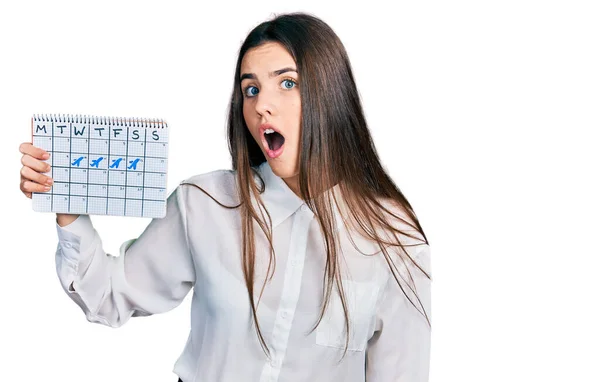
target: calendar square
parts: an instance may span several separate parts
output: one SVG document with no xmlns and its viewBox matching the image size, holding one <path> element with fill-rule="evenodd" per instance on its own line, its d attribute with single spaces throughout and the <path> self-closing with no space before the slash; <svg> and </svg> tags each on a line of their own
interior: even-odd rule
<svg viewBox="0 0 600 382">
<path fill-rule="evenodd" d="M 83 153 L 87 153 L 89 149 L 89 143 L 88 139 L 77 138 L 73 138 L 72 141 L 70 151 L 72 152 Z"/>
<path fill-rule="evenodd" d="M 109 140 L 101 139 L 90 139 L 89 146 L 89 151 L 90 155 L 95 154 L 104 154 L 109 152 Z"/>
<path fill-rule="evenodd" d="M 146 146 L 145 142 L 141 141 L 143 142 L 131 142 L 127 150 L 127 151 L 126 155 L 131 156 L 143 157 L 145 154 L 146 150 Z"/>
<path fill-rule="evenodd" d="M 109 174 L 108 179 L 109 179 L 108 183 L 111 185 L 126 185 L 126 178 L 127 174 L 126 171 L 121 171 L 109 170 Z"/>
<path fill-rule="evenodd" d="M 122 156 L 126 155 L 128 150 L 128 146 L 127 148 L 128 141 L 118 140 L 119 141 L 114 141 L 110 140 L 109 143 L 109 151 L 111 155 Z"/>
<path fill-rule="evenodd" d="M 70 171 L 70 182 L 75 183 L 88 183 L 88 169 L 72 168 Z"/>
<path fill-rule="evenodd" d="M 105 197 L 89 197 L 88 200 L 88 214 L 90 214 L 105 215 L 107 211 L 107 198 Z"/>
<path fill-rule="evenodd" d="M 108 170 L 102 170 L 90 169 L 89 174 L 89 183 L 92 184 L 98 184 L 107 185 L 108 183 Z"/>
<path fill-rule="evenodd" d="M 125 216 L 125 199 L 117 198 L 110 198 L 108 199 L 107 214 L 110 215 L 114 215 Z"/>
<path fill-rule="evenodd" d="M 69 198 L 71 198 L 67 195 L 53 195 L 53 200 L 52 205 L 53 209 L 60 210 L 65 210 L 70 211 L 69 206 Z"/>
<path fill-rule="evenodd" d="M 106 185 L 94 184 L 89 184 L 88 189 L 88 196 L 93 197 L 107 197 L 108 195 L 108 186 Z"/>
<path fill-rule="evenodd" d="M 159 173 L 166 173 L 167 163 L 167 158 L 159 158 L 147 157 L 146 160 L 145 171 Z"/>
<path fill-rule="evenodd" d="M 70 194 L 70 183 L 56 182 L 55 181 L 51 188 L 51 193 L 54 195 L 58 195 L 69 196 Z"/>
<path fill-rule="evenodd" d="M 62 168 L 58 167 L 54 168 L 53 166 L 51 173 L 52 172 L 51 176 L 53 179 L 54 183 L 61 182 L 69 182 L 70 170 L 69 168 Z"/>
<path fill-rule="evenodd" d="M 34 136 L 33 139 L 32 144 L 37 147 L 41 148 L 46 151 L 52 151 L 53 149 L 53 141 L 51 135 L 50 137 L 44 136 Z"/>
<path fill-rule="evenodd" d="M 109 185 L 108 188 L 108 197 L 111 198 L 125 198 L 125 193 L 126 187 L 124 186 Z"/>
<path fill-rule="evenodd" d="M 143 199 L 143 194 L 144 190 L 143 187 L 133 187 L 127 186 L 125 195 L 127 199 Z"/>
<path fill-rule="evenodd" d="M 37 210 L 43 212 L 51 212 L 52 210 L 51 206 L 52 202 L 52 195 L 45 195 L 41 193 L 36 193 L 32 195 L 32 200 L 34 208 L 34 210 Z"/>
<path fill-rule="evenodd" d="M 159 201 L 165 198 L 166 197 L 165 193 L 166 193 L 165 189 L 161 188 L 152 188 L 146 187 L 144 190 L 144 198 L 147 200 Z"/>
<path fill-rule="evenodd" d="M 142 200 L 138 200 L 126 199 L 125 214 L 128 216 L 134 216 L 138 217 L 142 215 L 142 204 L 143 204 Z"/>
<path fill-rule="evenodd" d="M 150 157 L 165 158 L 167 157 L 167 152 L 168 148 L 167 143 L 160 143 L 148 142 L 147 144 L 146 155 Z"/>
<path fill-rule="evenodd" d="M 154 173 L 146 172 L 144 178 L 144 186 L 149 187 L 163 188 L 162 187 L 162 185 L 166 183 L 166 174 L 162 173 Z"/>
<path fill-rule="evenodd" d="M 83 196 L 71 196 L 70 199 L 70 210 L 72 213 L 79 214 L 87 214 L 87 197 Z"/>
<path fill-rule="evenodd" d="M 71 152 L 71 147 L 70 140 L 69 138 L 61 137 L 54 137 L 53 140 L 53 146 L 52 151 L 57 152 L 64 152 L 68 153 Z"/>
<path fill-rule="evenodd" d="M 144 179 L 145 173 L 142 171 L 129 171 L 131 172 L 127 172 L 127 183 L 125 183 L 129 186 L 144 186 Z"/>
<path fill-rule="evenodd" d="M 146 200 L 143 205 L 144 213 L 144 214 L 159 215 L 164 215 L 166 212 L 166 204 L 160 201 L 148 201 Z"/>
<path fill-rule="evenodd" d="M 53 160 L 51 166 L 53 167 L 57 167 L 70 168 L 71 166 L 71 154 L 68 152 L 57 152 L 55 151 L 53 156 Z"/>
<path fill-rule="evenodd" d="M 70 188 L 70 195 L 73 196 L 87 196 L 88 194 L 88 189 L 86 184 L 71 183 Z"/>
</svg>

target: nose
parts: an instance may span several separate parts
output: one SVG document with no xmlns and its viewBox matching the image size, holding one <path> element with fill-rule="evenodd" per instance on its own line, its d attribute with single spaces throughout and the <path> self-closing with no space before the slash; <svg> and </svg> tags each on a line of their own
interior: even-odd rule
<svg viewBox="0 0 600 382">
<path fill-rule="evenodd" d="M 256 112 L 261 116 L 271 115 L 275 114 L 277 109 L 276 102 L 277 104 L 276 96 L 273 92 L 267 89 L 262 89 L 257 96 L 257 101 L 255 105 Z"/>
</svg>

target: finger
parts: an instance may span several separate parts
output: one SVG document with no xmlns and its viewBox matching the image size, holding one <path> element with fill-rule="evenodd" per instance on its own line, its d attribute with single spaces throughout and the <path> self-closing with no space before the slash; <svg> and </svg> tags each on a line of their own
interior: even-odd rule
<svg viewBox="0 0 600 382">
<path fill-rule="evenodd" d="M 19 150 L 21 153 L 29 155 L 37 159 L 41 160 L 45 160 L 49 158 L 49 153 L 46 151 L 38 147 L 34 146 L 30 143 L 28 142 L 24 142 L 19 146 Z"/>
<path fill-rule="evenodd" d="M 49 164 L 36 159 L 31 156 L 27 154 L 23 155 L 23 156 L 21 161 L 24 166 L 29 167 L 38 172 L 42 173 L 49 172 L 51 168 Z"/>
<path fill-rule="evenodd" d="M 50 191 L 51 187 L 42 185 L 34 182 L 23 179 L 21 182 L 21 188 L 20 186 L 21 191 L 25 193 L 40 192 L 45 192 Z"/>
<path fill-rule="evenodd" d="M 29 180 L 39 184 L 48 185 L 52 185 L 53 181 L 51 177 L 48 176 L 35 171 L 29 167 L 25 166 L 21 168 L 21 175 L 24 180 Z"/>
</svg>

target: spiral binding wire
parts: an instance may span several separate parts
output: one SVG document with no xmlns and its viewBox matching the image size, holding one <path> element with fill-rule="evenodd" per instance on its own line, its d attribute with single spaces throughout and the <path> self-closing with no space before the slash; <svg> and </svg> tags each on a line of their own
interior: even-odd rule
<svg viewBox="0 0 600 382">
<path fill-rule="evenodd" d="M 162 119 L 152 118 L 119 117 L 109 116 L 81 115 L 82 114 L 33 114 L 33 121 L 51 122 L 72 123 L 90 123 L 102 125 L 123 126 L 129 127 L 154 128 L 168 128 L 167 122 Z"/>
</svg>

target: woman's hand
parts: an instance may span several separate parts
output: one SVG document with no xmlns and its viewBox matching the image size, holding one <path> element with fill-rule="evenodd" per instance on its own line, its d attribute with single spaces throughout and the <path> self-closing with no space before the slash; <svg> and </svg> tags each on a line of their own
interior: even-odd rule
<svg viewBox="0 0 600 382">
<path fill-rule="evenodd" d="M 42 161 L 49 158 L 49 153 L 42 149 L 34 146 L 28 142 L 24 142 L 19 146 L 19 150 L 23 155 L 21 161 L 23 165 L 21 172 L 20 189 L 28 198 L 32 198 L 32 192 L 46 192 L 50 190 L 53 183 L 52 177 L 42 174 L 50 171 L 50 165 Z"/>
<path fill-rule="evenodd" d="M 32 192 L 46 192 L 50 190 L 53 183 L 53 178 L 44 174 L 49 172 L 51 168 L 49 164 L 42 161 L 49 159 L 49 153 L 42 149 L 34 146 L 30 142 L 25 142 L 20 145 L 19 150 L 23 155 L 21 161 L 23 165 L 21 172 L 20 190 L 29 198 L 32 198 Z M 79 214 L 63 214 L 57 213 L 57 223 L 62 227 L 69 224 L 78 218 Z"/>
</svg>

